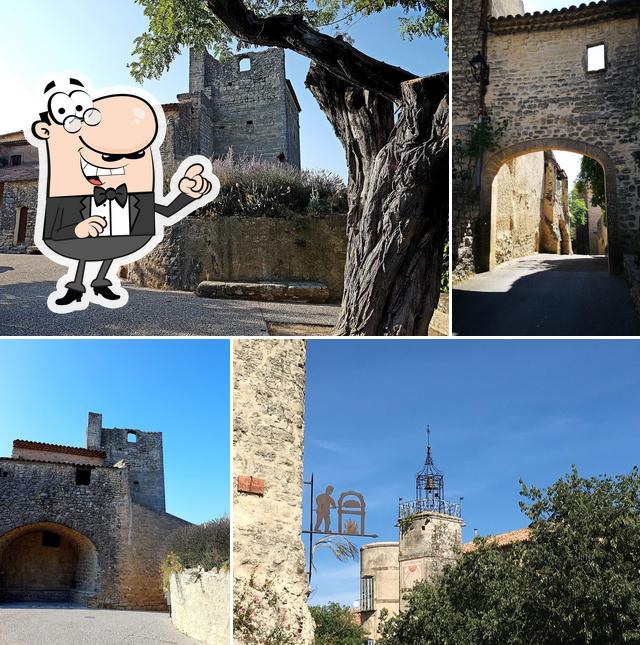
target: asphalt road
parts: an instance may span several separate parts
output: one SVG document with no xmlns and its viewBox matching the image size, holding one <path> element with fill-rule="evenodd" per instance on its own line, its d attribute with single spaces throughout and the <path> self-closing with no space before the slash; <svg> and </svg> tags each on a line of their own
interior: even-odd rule
<svg viewBox="0 0 640 645">
<path fill-rule="evenodd" d="M 453 331 L 455 335 L 508 336 L 633 336 L 640 334 L 640 327 L 625 279 L 621 276 L 613 276 L 608 273 L 606 258 L 601 256 L 561 256 L 546 254 L 538 254 L 506 262 L 490 272 L 475 275 L 453 289 L 452 301 Z"/>
<path fill-rule="evenodd" d="M 311 305 L 295 303 L 267 303 L 250 301 L 209 299 L 196 297 L 193 293 L 178 291 L 161 291 L 124 285 L 129 292 L 129 301 L 124 308 L 111 310 L 92 304 L 86 310 L 63 315 L 50 312 L 46 303 L 48 295 L 55 289 L 55 282 L 66 271 L 43 256 L 32 255 L 0 254 L 0 336 L 63 335 L 91 336 L 184 335 L 220 336 L 267 335 L 267 323 L 281 323 L 311 325 L 335 325 L 339 312 L 339 305 Z"/>
<path fill-rule="evenodd" d="M 0 606 L 0 645 L 166 645 L 187 645 L 200 642 L 185 636 L 174 628 L 168 613 L 103 610 L 88 609 L 69 605 L 54 606 L 41 604 L 12 604 Z"/>
</svg>

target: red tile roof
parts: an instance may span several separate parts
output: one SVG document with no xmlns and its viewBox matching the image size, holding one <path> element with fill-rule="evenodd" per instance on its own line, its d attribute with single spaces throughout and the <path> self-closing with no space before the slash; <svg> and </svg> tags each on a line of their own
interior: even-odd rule
<svg viewBox="0 0 640 645">
<path fill-rule="evenodd" d="M 39 451 L 60 453 L 90 457 L 99 457 L 103 458 L 106 456 L 106 452 L 102 450 L 89 449 L 53 444 L 23 440 L 17 440 L 13 441 L 13 449 L 19 448 Z"/>
<path fill-rule="evenodd" d="M 530 537 L 531 532 L 529 528 L 523 528 L 516 530 L 491 536 L 487 536 L 487 541 L 492 544 L 495 544 L 499 547 L 505 547 L 518 542 L 527 541 Z M 475 551 L 477 547 L 476 542 L 469 542 L 462 545 L 462 549 L 463 553 L 467 553 Z"/>
</svg>

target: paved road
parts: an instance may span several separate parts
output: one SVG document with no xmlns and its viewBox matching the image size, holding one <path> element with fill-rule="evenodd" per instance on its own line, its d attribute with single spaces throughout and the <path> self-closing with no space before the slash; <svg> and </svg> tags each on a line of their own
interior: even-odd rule
<svg viewBox="0 0 640 645">
<path fill-rule="evenodd" d="M 492 271 L 473 276 L 454 289 L 452 298 L 453 333 L 459 335 L 506 336 L 522 335 L 531 336 L 619 336 L 640 334 L 640 326 L 629 293 L 628 285 L 622 276 L 613 276 L 608 273 L 606 258 L 601 256 L 561 256 L 546 254 L 539 254 L 505 262 Z"/>
<path fill-rule="evenodd" d="M 177 291 L 160 291 L 124 285 L 130 293 L 128 305 L 121 309 L 112 310 L 93 305 L 84 311 L 63 315 L 50 313 L 46 304 L 47 298 L 64 269 L 43 256 L 0 254 L 0 335 L 12 336 L 19 335 L 100 335 L 109 336 L 132 335 L 197 335 L 210 336 L 267 335 L 267 322 L 334 326 L 340 309 L 337 305 L 312 305 L 293 303 L 267 303 L 247 301 L 198 298 L 193 293 Z"/>
<path fill-rule="evenodd" d="M 0 606 L 0 645 L 165 645 L 187 645 L 199 642 L 180 633 L 172 625 L 167 613 L 102 610 L 96 610 L 66 605 L 55 606 L 38 604 L 12 604 Z"/>
</svg>

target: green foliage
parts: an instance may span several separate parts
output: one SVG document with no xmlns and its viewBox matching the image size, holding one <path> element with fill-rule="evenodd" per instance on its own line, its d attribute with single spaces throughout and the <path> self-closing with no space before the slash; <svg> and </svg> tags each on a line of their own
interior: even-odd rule
<svg viewBox="0 0 640 645">
<path fill-rule="evenodd" d="M 234 639 L 252 645 L 292 645 L 299 641 L 298 635 L 299 627 L 288 623 L 282 602 L 270 579 L 258 584 L 253 576 L 248 581 L 241 579 L 235 579 L 234 586 L 233 621 Z"/>
<path fill-rule="evenodd" d="M 574 186 L 569 195 L 569 207 L 571 222 L 574 227 L 586 224 L 587 218 L 587 207 L 585 201 L 578 196 L 578 190 L 576 186 Z"/>
<path fill-rule="evenodd" d="M 328 548 L 334 556 L 337 559 L 342 562 L 357 559 L 359 552 L 358 548 L 350 541 L 344 537 L 330 536 L 324 536 L 318 539 L 313 546 L 313 552 L 321 548 Z"/>
<path fill-rule="evenodd" d="M 398 521 L 398 526 L 401 534 L 404 535 L 408 530 L 416 518 L 416 514 L 411 514 L 401 517 Z"/>
<path fill-rule="evenodd" d="M 530 520 L 531 538 L 502 550 L 490 541 L 478 539 L 476 551 L 465 555 L 433 582 L 417 585 L 409 595 L 407 610 L 396 617 L 386 620 L 379 645 L 546 645 L 592 645 L 640 642 L 640 477 L 635 467 L 629 474 L 612 477 L 581 478 L 574 467 L 569 474 L 545 490 L 522 484 L 520 508 Z"/>
<path fill-rule="evenodd" d="M 310 610 L 316 624 L 315 637 L 315 645 L 361 645 L 366 636 L 366 632 L 361 626 L 354 623 L 353 614 L 349 607 L 339 605 L 338 603 L 333 602 L 323 606 L 311 606 Z"/>
<path fill-rule="evenodd" d="M 604 171 L 601 165 L 594 159 L 589 157 L 583 156 L 581 160 L 580 171 L 576 179 L 575 185 L 580 193 L 586 194 L 588 188 L 591 188 L 592 193 L 591 198 L 591 205 L 600 207 L 604 210 L 606 206 L 606 193 Z"/>
<path fill-rule="evenodd" d="M 209 212 L 217 216 L 252 216 L 285 217 L 297 214 L 305 214 L 317 217 L 346 213 L 348 208 L 346 187 L 339 176 L 325 171 L 317 170 L 300 171 L 288 164 L 278 162 L 274 163 L 248 158 L 236 157 L 231 152 L 221 159 L 212 161 L 213 171 L 219 178 L 221 185 L 221 192 L 209 208 Z"/>
<path fill-rule="evenodd" d="M 143 7 L 149 22 L 148 30 L 134 40 L 133 61 L 129 66 L 132 77 L 141 84 L 145 78 L 158 78 L 167 71 L 182 47 L 208 48 L 216 58 L 224 59 L 232 53 L 253 46 L 251 43 L 237 39 L 224 24 L 212 15 L 203 0 L 134 0 Z M 315 3 L 302 0 L 244 0 L 245 6 L 263 18 L 277 14 L 301 14 L 309 24 L 317 29 L 334 27 L 339 32 L 345 25 L 360 17 L 364 17 L 391 7 L 401 7 L 406 15 L 400 19 L 400 32 L 409 39 L 421 36 L 448 38 L 448 21 L 439 19 L 433 8 L 448 13 L 448 0 L 319 0 Z"/>
<path fill-rule="evenodd" d="M 198 569 L 208 571 L 228 566 L 230 555 L 230 522 L 228 517 L 223 517 L 203 524 L 186 526 L 173 533 L 170 540 L 168 553 L 165 563 L 167 570 Z"/>
</svg>

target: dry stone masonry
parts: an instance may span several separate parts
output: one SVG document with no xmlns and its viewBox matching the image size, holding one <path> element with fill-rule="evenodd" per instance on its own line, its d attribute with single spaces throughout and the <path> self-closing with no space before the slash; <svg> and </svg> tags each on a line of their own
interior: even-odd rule
<svg viewBox="0 0 640 645">
<path fill-rule="evenodd" d="M 308 587 L 305 569 L 305 553 L 301 537 L 302 521 L 305 364 L 305 342 L 301 340 L 235 340 L 233 353 L 234 375 L 233 462 L 234 476 L 233 523 L 234 556 L 233 571 L 237 589 L 249 589 L 250 599 L 242 601 L 260 605 L 258 620 L 261 629 L 267 632 L 279 627 L 296 638 L 295 642 L 307 645 L 313 644 L 313 622 L 307 606 Z"/>
<path fill-rule="evenodd" d="M 167 610 L 159 569 L 171 534 L 189 523 L 165 512 L 162 434 L 130 429 L 103 429 L 101 415 L 90 413 L 87 431 L 87 449 L 16 440 L 11 457 L 0 458 L 0 601 L 73 601 L 93 607 L 128 609 Z"/>
<path fill-rule="evenodd" d="M 610 270 L 621 272 L 623 253 L 636 253 L 639 245 L 640 181 L 639 101 L 640 91 L 639 3 L 635 0 L 613 0 L 535 14 L 524 14 L 522 0 L 453 0 L 453 121 L 454 151 L 463 149 L 473 123 L 477 122 L 482 110 L 480 85 L 473 77 L 469 62 L 480 51 L 491 69 L 485 100 L 487 113 L 494 124 L 505 123 L 506 127 L 497 139 L 494 149 L 486 151 L 475 169 L 471 191 L 465 192 L 454 185 L 454 203 L 452 251 L 456 277 L 491 268 L 495 262 L 497 241 L 496 220 L 492 215 L 492 184 L 502 165 L 523 154 L 544 150 L 561 149 L 593 157 L 603 166 L 607 185 L 608 245 Z M 590 70 L 587 63 L 589 48 L 605 45 L 605 69 Z"/>
</svg>

